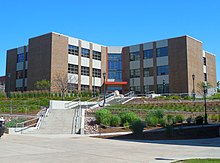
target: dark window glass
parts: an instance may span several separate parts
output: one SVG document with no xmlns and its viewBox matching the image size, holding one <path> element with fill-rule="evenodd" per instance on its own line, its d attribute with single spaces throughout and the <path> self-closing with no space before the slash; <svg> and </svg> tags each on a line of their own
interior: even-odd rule
<svg viewBox="0 0 220 163">
<path fill-rule="evenodd" d="M 78 65 L 68 64 L 68 73 L 74 74 L 78 74 Z"/>
<path fill-rule="evenodd" d="M 134 70 L 130 70 L 130 78 L 136 78 L 140 77 L 140 69 L 132 69 Z"/>
<path fill-rule="evenodd" d="M 25 61 L 28 61 L 28 51 L 25 56 Z"/>
<path fill-rule="evenodd" d="M 81 91 L 87 91 L 88 93 L 89 89 L 89 85 L 81 85 Z"/>
<path fill-rule="evenodd" d="M 144 50 L 144 59 L 153 58 L 153 49 L 148 49 L 150 50 Z"/>
<path fill-rule="evenodd" d="M 78 84 L 70 83 L 68 83 L 68 90 L 69 92 L 73 92 L 78 91 Z"/>
<path fill-rule="evenodd" d="M 87 67 L 81 66 L 81 75 L 89 76 L 90 72 L 89 74 L 89 67 Z"/>
<path fill-rule="evenodd" d="M 93 59 L 97 60 L 101 60 L 101 52 L 95 51 L 93 49 Z"/>
<path fill-rule="evenodd" d="M 140 60 L 140 52 L 138 51 L 136 52 L 130 52 L 130 61 L 135 61 Z"/>
<path fill-rule="evenodd" d="M 24 75 L 26 79 L 27 77 L 27 70 L 25 70 L 25 75 Z"/>
<path fill-rule="evenodd" d="M 207 73 L 204 73 L 204 81 L 207 81 Z"/>
<path fill-rule="evenodd" d="M 69 45 L 68 46 L 68 54 L 77 55 L 78 57 L 78 47 L 77 46 Z"/>
<path fill-rule="evenodd" d="M 120 54 L 108 54 L 108 79 L 111 80 L 118 81 L 122 81 L 122 55 Z"/>
<path fill-rule="evenodd" d="M 90 50 L 88 49 L 82 48 L 81 51 L 82 57 L 90 58 Z"/>
<path fill-rule="evenodd" d="M 16 79 L 23 79 L 24 76 L 23 71 L 23 70 L 19 71 L 16 71 Z"/>
<path fill-rule="evenodd" d="M 93 96 L 95 96 L 101 93 L 101 87 L 96 86 L 92 86 L 92 90 Z"/>
<path fill-rule="evenodd" d="M 24 62 L 24 53 L 21 53 L 17 55 L 17 63 L 22 62 Z"/>
<path fill-rule="evenodd" d="M 168 56 L 168 47 L 164 47 L 160 48 L 157 48 L 157 57 L 161 57 Z"/>
<path fill-rule="evenodd" d="M 207 58 L 203 57 L 203 64 L 206 65 L 206 59 Z"/>
<path fill-rule="evenodd" d="M 158 76 L 163 75 L 168 75 L 169 74 L 168 70 L 168 66 L 167 65 L 165 66 L 158 66 L 157 69 L 157 74 Z"/>
<path fill-rule="evenodd" d="M 101 78 L 101 69 L 99 69 L 93 68 L 93 77 L 96 77 Z"/>
<path fill-rule="evenodd" d="M 169 85 L 168 84 L 162 85 L 164 84 L 159 84 L 158 86 L 157 84 L 157 89 L 158 93 L 157 91 L 158 94 L 163 93 L 169 93 Z"/>
</svg>

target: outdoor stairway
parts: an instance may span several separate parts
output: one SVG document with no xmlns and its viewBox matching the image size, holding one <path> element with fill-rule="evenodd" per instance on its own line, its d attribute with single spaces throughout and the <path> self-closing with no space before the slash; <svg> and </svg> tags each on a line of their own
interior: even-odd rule
<svg viewBox="0 0 220 163">
<path fill-rule="evenodd" d="M 38 133 L 41 134 L 71 134 L 72 132 L 72 126 L 74 113 L 74 109 L 51 109 L 47 117 L 45 117 L 42 123 L 40 128 L 37 130 L 35 130 L 36 134 Z"/>
</svg>

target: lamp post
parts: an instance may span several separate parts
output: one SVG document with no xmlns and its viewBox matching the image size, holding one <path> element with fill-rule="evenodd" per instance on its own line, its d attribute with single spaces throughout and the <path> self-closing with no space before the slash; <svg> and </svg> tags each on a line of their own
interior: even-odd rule
<svg viewBox="0 0 220 163">
<path fill-rule="evenodd" d="M 163 95 L 165 92 L 165 80 L 163 78 Z"/>
<path fill-rule="evenodd" d="M 193 83 L 193 101 L 195 101 L 195 83 L 194 82 L 195 78 L 195 74 L 192 75 Z"/>
<path fill-rule="evenodd" d="M 8 86 L 7 97 L 10 98 L 10 80 L 11 76 L 9 72 L 7 78 L 8 76 L 8 81 L 7 79 L 8 83 Z"/>
<path fill-rule="evenodd" d="M 207 107 L 206 100 L 207 88 L 206 81 L 203 86 L 204 94 L 204 100 L 205 114 L 205 122 L 203 123 L 208 124 L 207 117 Z"/>
<path fill-rule="evenodd" d="M 106 73 L 104 71 L 103 75 L 104 81 L 104 101 L 103 106 L 105 106 L 106 98 L 106 89 L 105 85 Z"/>
</svg>

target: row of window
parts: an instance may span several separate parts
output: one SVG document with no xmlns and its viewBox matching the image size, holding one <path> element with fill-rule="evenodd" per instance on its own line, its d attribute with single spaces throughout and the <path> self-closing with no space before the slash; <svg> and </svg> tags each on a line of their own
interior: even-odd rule
<svg viewBox="0 0 220 163">
<path fill-rule="evenodd" d="M 164 85 L 162 84 L 158 84 L 157 87 L 157 93 L 160 93 L 158 94 L 163 93 L 169 93 L 169 86 L 168 84 Z M 141 92 L 141 87 L 139 86 L 132 86 L 131 88 L 130 86 L 130 91 L 134 91 L 136 94 L 140 94 Z M 142 88 L 144 88 L 144 93 L 147 93 L 154 90 L 154 86 L 152 85 L 146 85 Z"/>
<path fill-rule="evenodd" d="M 69 92 L 73 92 L 72 93 L 76 91 L 78 91 L 78 84 L 68 83 L 68 86 Z M 93 94 L 97 93 L 98 91 L 100 94 L 101 88 L 102 87 L 93 86 L 92 89 Z M 89 85 L 81 85 L 81 91 L 88 91 L 89 89 Z"/>
<path fill-rule="evenodd" d="M 156 55 L 157 57 L 161 57 L 168 56 L 168 47 L 164 47 L 160 48 L 157 48 L 156 51 Z M 148 49 L 150 50 L 144 50 L 143 53 L 143 59 L 148 59 L 153 58 L 153 49 Z M 140 52 L 138 51 L 134 52 L 131 52 L 130 55 L 130 61 L 133 61 L 140 60 Z"/>
<path fill-rule="evenodd" d="M 170 74 L 169 73 L 168 67 L 167 65 L 165 66 L 158 66 L 157 69 L 157 76 L 166 75 Z M 135 78 L 140 77 L 140 69 L 134 69 L 130 70 L 130 78 Z M 145 77 L 153 76 L 153 68 L 144 68 L 143 75 Z"/>
<path fill-rule="evenodd" d="M 78 56 L 79 54 L 79 47 L 72 45 L 68 45 L 68 54 L 74 55 Z M 83 48 L 82 47 L 81 52 L 82 57 L 90 58 L 90 50 L 85 48 Z M 101 52 L 100 52 L 93 50 L 92 53 L 92 58 L 96 60 L 101 60 Z"/>
<path fill-rule="evenodd" d="M 78 74 L 78 65 L 70 64 L 68 64 L 68 73 L 74 74 Z M 89 76 L 90 75 L 89 70 L 90 72 L 89 67 L 81 66 L 81 75 Z M 93 72 L 93 77 L 97 77 L 101 78 L 101 69 L 99 69 L 93 68 L 92 74 Z"/>
</svg>

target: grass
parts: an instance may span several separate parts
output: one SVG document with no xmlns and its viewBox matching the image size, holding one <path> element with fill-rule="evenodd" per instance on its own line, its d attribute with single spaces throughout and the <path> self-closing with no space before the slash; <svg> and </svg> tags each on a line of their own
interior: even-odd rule
<svg viewBox="0 0 220 163">
<path fill-rule="evenodd" d="M 174 162 L 172 163 L 220 163 L 220 159 L 191 159 L 187 160 L 183 160 Z"/>
</svg>

